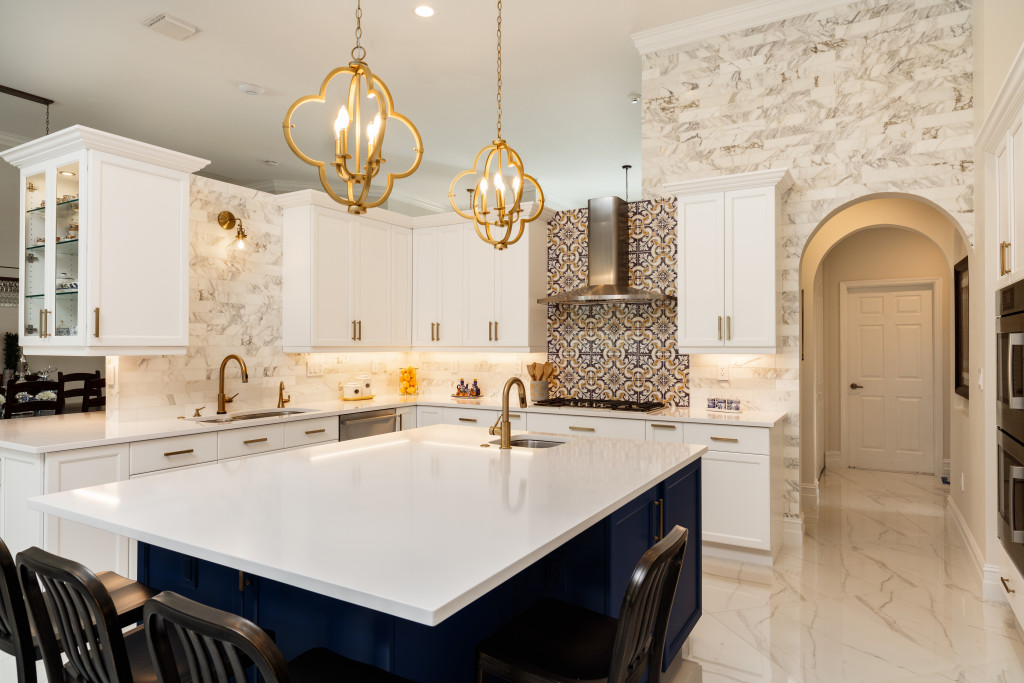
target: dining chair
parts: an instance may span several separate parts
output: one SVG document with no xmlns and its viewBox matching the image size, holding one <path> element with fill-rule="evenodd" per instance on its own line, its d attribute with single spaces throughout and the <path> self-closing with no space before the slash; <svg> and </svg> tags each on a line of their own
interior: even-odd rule
<svg viewBox="0 0 1024 683">
<path fill-rule="evenodd" d="M 10 419 L 14 414 L 29 413 L 37 414 L 41 411 L 53 411 L 56 415 L 58 408 L 57 394 L 58 382 L 46 380 L 20 381 L 15 378 L 10 378 L 5 393 L 5 401 L 3 405 L 3 419 Z M 55 397 L 51 400 L 47 399 L 40 400 L 36 398 L 38 394 L 45 391 L 52 391 Z M 29 393 L 29 400 L 19 402 L 17 398 L 18 393 Z"/>
<path fill-rule="evenodd" d="M 88 383 L 92 380 L 100 379 L 100 371 L 98 370 L 92 373 L 68 373 L 58 372 L 57 409 L 57 414 L 64 414 L 66 407 L 66 402 L 68 398 L 82 397 L 82 402 L 83 412 L 85 412 L 85 400 L 89 393 L 89 387 Z M 82 382 L 81 387 L 69 388 L 67 385 Z"/>
<path fill-rule="evenodd" d="M 618 619 L 551 598 L 541 599 L 480 644 L 477 659 L 477 683 L 482 683 L 490 676 L 516 683 L 565 683 L 583 681 L 615 683 L 637 683 L 647 674 L 649 683 L 659 683 L 668 622 L 687 543 L 688 530 L 677 525 L 642 556 L 628 584 Z"/>
<path fill-rule="evenodd" d="M 86 412 L 105 407 L 106 402 L 104 394 L 105 388 L 105 381 L 102 377 L 86 380 L 85 385 L 86 393 L 82 401 L 81 411 Z"/>
<path fill-rule="evenodd" d="M 322 647 L 309 650 L 288 663 L 269 635 L 254 623 L 242 617 L 207 606 L 166 590 L 148 601 L 144 610 L 144 627 L 159 683 L 183 683 L 183 671 L 194 681 L 206 683 L 224 683 L 247 680 L 246 669 L 253 665 L 265 683 L 357 682 L 362 683 L 411 683 L 406 680 L 378 668 L 349 659 Z M 183 652 L 175 653 L 173 645 L 175 641 L 181 643 Z"/>
<path fill-rule="evenodd" d="M 138 626 L 126 633 L 124 629 L 138 621 L 152 590 L 117 575 L 102 577 L 80 564 L 34 547 L 17 554 L 17 574 L 35 633 L 36 656 L 43 660 L 48 681 L 54 683 L 155 683 L 156 678 L 145 640 L 144 627 Z M 119 605 L 118 592 L 128 588 L 131 596 L 126 605 Z"/>
</svg>

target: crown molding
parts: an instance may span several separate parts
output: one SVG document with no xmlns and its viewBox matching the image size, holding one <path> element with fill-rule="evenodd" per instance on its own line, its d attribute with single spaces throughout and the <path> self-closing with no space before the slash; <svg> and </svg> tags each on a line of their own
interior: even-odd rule
<svg viewBox="0 0 1024 683">
<path fill-rule="evenodd" d="M 30 138 L 5 131 L 0 130 L 0 150 L 4 150 L 24 144 L 30 141 Z"/>
<path fill-rule="evenodd" d="M 779 195 L 785 192 L 792 186 L 794 181 L 788 169 L 772 169 L 763 171 L 758 171 L 736 174 L 662 183 L 669 195 L 682 196 L 711 192 L 726 191 L 775 186 Z"/>
<path fill-rule="evenodd" d="M 273 179 L 246 183 L 246 187 L 270 194 L 277 195 L 313 189 L 313 183 L 301 181 L 283 180 L 277 180 Z"/>
<path fill-rule="evenodd" d="M 685 20 L 633 33 L 631 37 L 641 56 L 663 50 L 680 47 L 733 32 L 764 25 L 792 17 L 821 12 L 852 4 L 855 0 L 759 0 L 739 6 L 716 11 Z"/>
<path fill-rule="evenodd" d="M 991 109 L 985 119 L 976 139 L 976 144 L 987 152 L 995 153 L 1003 140 L 1006 133 L 1014 118 L 1018 117 L 1024 105 L 1024 45 L 1018 52 L 1005 79 L 998 92 Z"/>
<path fill-rule="evenodd" d="M 83 150 L 100 151 L 182 172 L 194 173 L 211 163 L 206 160 L 83 126 L 76 125 L 9 149 L 0 154 L 5 161 L 20 168 L 44 161 L 58 155 Z"/>
</svg>

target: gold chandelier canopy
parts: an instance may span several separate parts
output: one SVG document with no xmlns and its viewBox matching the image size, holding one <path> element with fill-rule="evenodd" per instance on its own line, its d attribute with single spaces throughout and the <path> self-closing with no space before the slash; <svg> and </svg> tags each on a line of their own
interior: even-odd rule
<svg viewBox="0 0 1024 683">
<path fill-rule="evenodd" d="M 498 0 L 497 39 L 497 135 L 491 144 L 481 149 L 476 156 L 473 167 L 458 174 L 450 185 L 449 198 L 452 207 L 461 217 L 473 221 L 477 236 L 500 251 L 515 243 L 522 237 L 526 224 L 535 220 L 540 216 L 544 206 L 544 197 L 542 189 L 536 179 L 526 173 L 520 156 L 501 136 L 502 99 L 502 60 L 501 47 L 502 1 Z M 474 176 L 470 211 L 466 212 L 459 208 L 456 201 L 456 185 L 467 176 Z M 535 188 L 536 202 L 533 213 L 524 217 L 521 201 L 527 182 Z"/>
<path fill-rule="evenodd" d="M 384 203 L 390 195 L 395 180 L 409 176 L 417 170 L 422 159 L 423 146 L 419 131 L 409 119 L 395 110 L 393 97 L 385 83 L 371 71 L 365 60 L 365 49 L 361 45 L 361 2 L 357 2 L 356 46 L 351 51 L 352 60 L 347 67 L 337 67 L 326 76 L 318 93 L 299 98 L 289 108 L 282 124 L 286 141 L 293 153 L 306 163 L 317 167 L 321 185 L 331 198 L 347 207 L 350 213 L 359 214 Z M 309 102 L 325 103 L 328 85 L 342 74 L 350 78 L 346 104 L 341 106 L 332 124 L 334 143 L 334 160 L 329 162 L 321 161 L 308 156 L 299 149 L 292 136 L 292 117 L 298 108 Z M 397 173 L 387 173 L 382 194 L 375 200 L 370 201 L 370 190 L 373 181 L 387 160 L 381 155 L 388 121 L 393 119 L 406 126 L 414 138 L 414 160 L 407 170 Z M 327 165 L 332 166 L 336 175 L 344 182 L 346 187 L 344 196 L 335 191 L 328 178 Z M 372 107 L 368 112 L 364 111 L 367 106 Z"/>
</svg>

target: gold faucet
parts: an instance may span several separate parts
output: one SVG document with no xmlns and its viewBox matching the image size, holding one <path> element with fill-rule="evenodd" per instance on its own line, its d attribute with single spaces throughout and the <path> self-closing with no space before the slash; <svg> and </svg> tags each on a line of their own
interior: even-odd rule
<svg viewBox="0 0 1024 683">
<path fill-rule="evenodd" d="M 291 400 L 290 395 L 285 396 L 285 382 L 281 380 L 279 387 L 279 395 L 278 399 L 277 408 L 284 408 L 286 404 L 290 403 Z"/>
<path fill-rule="evenodd" d="M 506 383 L 502 392 L 502 412 L 495 424 L 489 428 L 489 434 L 500 436 L 500 448 L 507 450 L 511 448 L 511 426 L 509 416 L 509 395 L 513 385 L 518 386 L 519 399 L 521 408 L 527 408 L 526 391 L 523 382 L 517 377 L 512 377 Z"/>
<path fill-rule="evenodd" d="M 248 382 L 247 368 L 243 359 L 236 354 L 230 354 L 224 358 L 220 366 L 219 375 L 219 383 L 218 404 L 217 415 L 226 414 L 226 404 L 231 402 L 238 394 L 226 398 L 225 391 L 225 370 L 228 362 L 233 359 L 237 361 L 241 370 L 241 377 L 243 384 Z"/>
</svg>

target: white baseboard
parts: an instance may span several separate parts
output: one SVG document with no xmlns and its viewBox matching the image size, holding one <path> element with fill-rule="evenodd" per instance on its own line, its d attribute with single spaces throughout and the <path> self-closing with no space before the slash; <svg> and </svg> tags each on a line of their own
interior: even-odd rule
<svg viewBox="0 0 1024 683">
<path fill-rule="evenodd" d="M 954 500 L 951 496 L 947 496 L 947 509 L 950 513 L 955 525 L 963 538 L 967 547 L 972 563 L 975 567 L 979 575 L 984 579 L 986 565 L 983 553 L 977 543 L 970 531 L 964 518 Z"/>
<path fill-rule="evenodd" d="M 720 558 L 733 561 L 769 567 L 773 565 L 773 557 L 769 551 L 743 548 L 704 541 L 702 545 L 702 555 Z"/>
<path fill-rule="evenodd" d="M 803 513 L 798 517 L 783 517 L 783 547 L 789 546 L 792 547 L 799 547 L 803 545 L 803 535 L 804 528 Z"/>
</svg>

